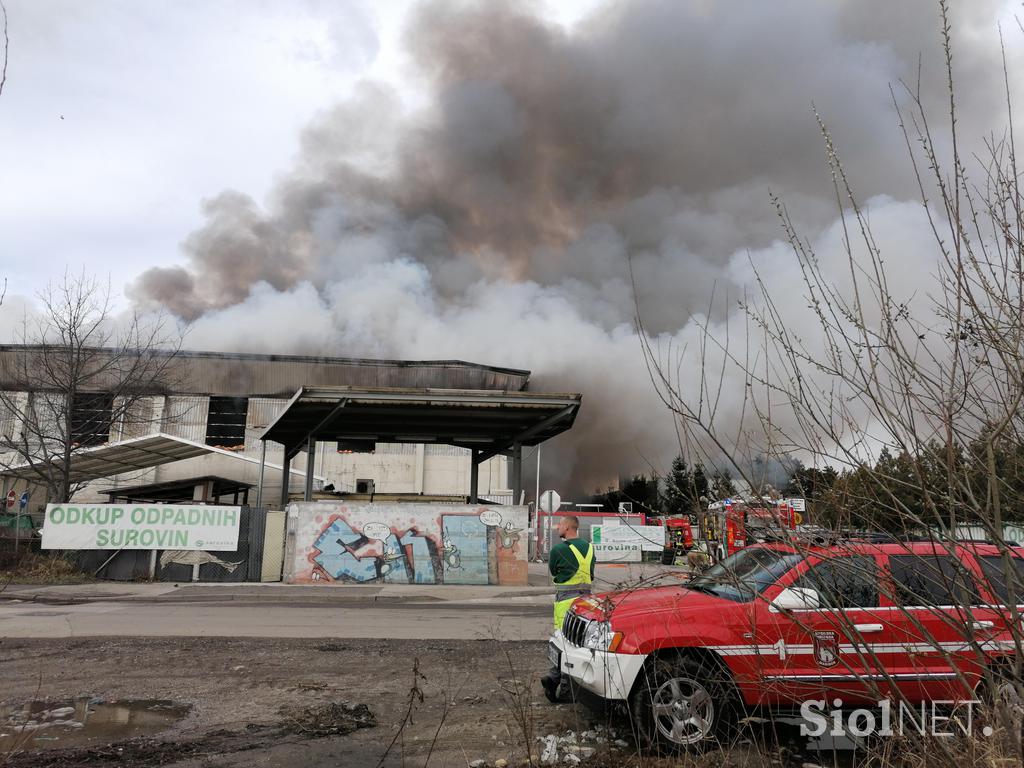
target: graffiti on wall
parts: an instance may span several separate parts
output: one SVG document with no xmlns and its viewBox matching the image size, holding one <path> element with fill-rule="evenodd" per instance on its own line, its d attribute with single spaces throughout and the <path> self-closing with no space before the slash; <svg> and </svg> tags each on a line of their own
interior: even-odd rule
<svg viewBox="0 0 1024 768">
<path fill-rule="evenodd" d="M 292 518 L 295 522 L 295 564 L 290 581 L 367 583 L 452 584 L 526 584 L 526 579 L 525 507 L 461 506 L 445 507 L 422 504 L 359 504 L 326 506 L 322 504 L 298 505 Z"/>
</svg>

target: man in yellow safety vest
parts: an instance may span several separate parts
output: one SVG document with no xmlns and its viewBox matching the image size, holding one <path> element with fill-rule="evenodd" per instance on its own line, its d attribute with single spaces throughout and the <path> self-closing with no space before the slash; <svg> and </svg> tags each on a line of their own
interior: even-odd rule
<svg viewBox="0 0 1024 768">
<path fill-rule="evenodd" d="M 559 521 L 556 528 L 561 541 L 552 547 L 549 556 L 549 571 L 555 586 L 554 619 L 554 630 L 560 630 L 566 613 L 576 599 L 590 594 L 595 571 L 594 550 L 590 543 L 579 537 L 579 519 L 572 515 L 565 515 Z M 541 680 L 547 698 L 553 703 L 558 702 L 561 677 L 559 666 L 554 666 Z"/>
</svg>

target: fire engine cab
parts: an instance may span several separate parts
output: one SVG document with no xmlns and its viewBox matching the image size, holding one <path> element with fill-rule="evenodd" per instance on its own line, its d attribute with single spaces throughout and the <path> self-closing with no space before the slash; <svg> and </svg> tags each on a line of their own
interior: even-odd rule
<svg viewBox="0 0 1024 768">
<path fill-rule="evenodd" d="M 704 514 L 701 529 L 701 537 L 706 543 L 707 552 L 717 561 L 723 560 L 745 546 L 758 540 L 769 537 L 777 538 L 780 533 L 795 529 L 798 517 L 793 508 L 786 500 L 775 502 L 760 499 L 755 502 L 738 499 L 726 499 L 710 503 Z"/>
<path fill-rule="evenodd" d="M 840 698 L 853 707 L 898 697 L 907 702 L 973 700 L 988 681 L 1008 673 L 1015 648 L 1014 618 L 1007 604 L 1023 603 L 1006 576 L 1005 562 L 1013 562 L 1018 584 L 1024 585 L 1024 559 L 1016 549 L 1008 554 L 989 544 L 879 543 L 852 540 L 823 546 L 774 543 L 747 546 L 687 583 L 598 595 L 577 600 L 550 641 L 550 656 L 575 686 L 610 702 L 627 704 L 637 729 L 646 743 L 674 749 L 705 745 L 724 735 L 749 708 L 797 709 L 803 701 Z"/>
<path fill-rule="evenodd" d="M 665 545 L 662 562 L 666 564 L 674 563 L 676 558 L 683 555 L 692 549 L 694 545 L 693 527 L 689 518 L 685 516 L 673 516 L 669 517 L 657 517 L 649 518 L 649 522 L 655 525 L 662 525 L 665 529 Z"/>
</svg>

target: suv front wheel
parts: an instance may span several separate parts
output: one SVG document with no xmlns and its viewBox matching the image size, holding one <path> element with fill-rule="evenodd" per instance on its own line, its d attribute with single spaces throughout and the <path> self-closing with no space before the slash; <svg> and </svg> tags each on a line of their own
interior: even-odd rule
<svg viewBox="0 0 1024 768">
<path fill-rule="evenodd" d="M 700 751 L 726 742 L 735 723 L 735 691 L 727 672 L 719 666 L 696 657 L 681 654 L 651 659 L 643 670 L 631 703 L 634 724 L 642 746 L 656 751 L 675 752 L 683 750 Z"/>
</svg>

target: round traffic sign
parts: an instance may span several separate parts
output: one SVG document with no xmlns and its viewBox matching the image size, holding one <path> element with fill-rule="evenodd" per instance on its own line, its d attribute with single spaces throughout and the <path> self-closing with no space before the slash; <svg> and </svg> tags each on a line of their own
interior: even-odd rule
<svg viewBox="0 0 1024 768">
<path fill-rule="evenodd" d="M 17 498 L 15 491 L 12 488 L 7 495 L 6 500 L 6 504 L 7 508 L 13 508 L 16 502 Z"/>
<path fill-rule="evenodd" d="M 540 499 L 539 506 L 542 511 L 550 513 L 557 511 L 561 504 L 561 500 L 560 495 L 555 491 L 549 490 L 542 493 Z"/>
</svg>

